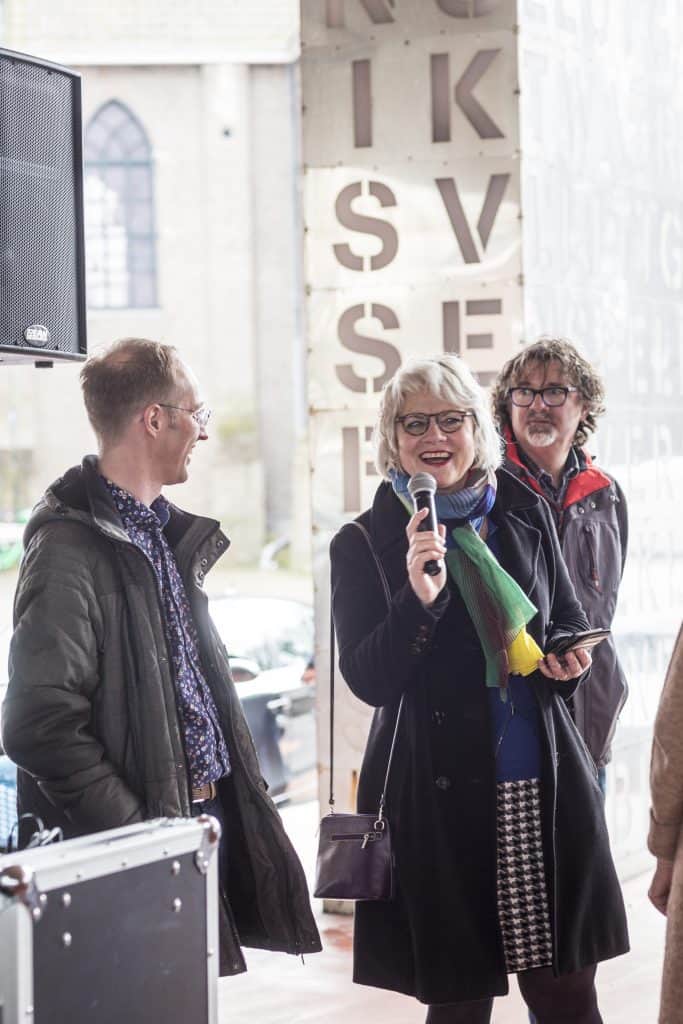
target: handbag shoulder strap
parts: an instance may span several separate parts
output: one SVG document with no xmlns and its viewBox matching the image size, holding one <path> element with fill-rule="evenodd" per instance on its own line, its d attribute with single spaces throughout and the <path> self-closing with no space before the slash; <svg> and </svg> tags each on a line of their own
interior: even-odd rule
<svg viewBox="0 0 683 1024">
<path fill-rule="evenodd" d="M 375 564 L 383 589 L 388 608 L 391 606 L 391 593 L 387 579 L 381 562 L 376 552 L 369 532 L 359 521 L 352 521 L 351 525 L 356 527 L 364 537 Z"/>
<path fill-rule="evenodd" d="M 334 697 L 335 691 L 334 687 L 336 660 L 335 655 L 335 635 L 334 622 L 331 609 L 330 614 L 330 779 L 329 802 L 330 810 L 333 811 L 335 801 L 334 796 Z M 378 812 L 378 821 L 383 819 L 386 799 L 386 795 L 404 701 L 404 694 L 400 700 L 388 758 L 387 767 Z M 355 526 L 363 535 L 375 563 L 389 610 L 391 606 L 391 593 L 384 570 L 375 550 L 370 534 L 362 524 L 356 521 L 352 521 L 351 525 Z"/>
</svg>

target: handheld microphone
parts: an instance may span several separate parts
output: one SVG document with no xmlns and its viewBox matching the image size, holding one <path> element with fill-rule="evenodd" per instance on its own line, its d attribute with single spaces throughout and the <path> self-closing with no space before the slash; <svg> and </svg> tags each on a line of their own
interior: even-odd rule
<svg viewBox="0 0 683 1024">
<path fill-rule="evenodd" d="M 437 487 L 435 478 L 431 474 L 419 472 L 413 475 L 408 482 L 408 489 L 413 501 L 414 511 L 416 512 L 426 507 L 430 510 L 429 515 L 422 520 L 418 526 L 418 532 L 431 531 L 438 533 L 438 522 L 436 514 L 434 495 Z M 424 573 L 431 576 L 437 576 L 443 567 L 443 561 L 429 560 L 423 566 Z"/>
</svg>

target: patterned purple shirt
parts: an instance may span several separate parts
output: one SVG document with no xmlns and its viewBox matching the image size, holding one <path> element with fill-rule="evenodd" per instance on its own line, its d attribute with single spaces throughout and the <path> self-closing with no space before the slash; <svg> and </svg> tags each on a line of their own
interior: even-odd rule
<svg viewBox="0 0 683 1024">
<path fill-rule="evenodd" d="M 161 495 L 149 507 L 121 488 L 104 478 L 130 540 L 147 556 L 154 570 L 164 610 L 164 628 L 174 668 L 180 715 L 192 789 L 197 788 L 230 773 L 230 765 L 227 747 L 218 719 L 218 713 L 201 665 L 197 632 L 184 586 L 172 551 L 162 531 L 170 517 L 169 503 Z"/>
</svg>

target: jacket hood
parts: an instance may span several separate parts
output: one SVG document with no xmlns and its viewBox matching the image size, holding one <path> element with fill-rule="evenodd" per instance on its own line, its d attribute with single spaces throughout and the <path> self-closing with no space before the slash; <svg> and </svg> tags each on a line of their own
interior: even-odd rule
<svg viewBox="0 0 683 1024">
<path fill-rule="evenodd" d="M 24 531 L 24 547 L 27 547 L 34 534 L 45 524 L 67 518 L 95 528 L 104 528 L 107 533 L 114 532 L 119 540 L 125 540 L 126 536 L 116 509 L 110 498 L 98 471 L 97 456 L 89 455 L 84 458 L 80 466 L 74 466 L 50 485 L 34 508 Z M 101 505 L 99 518 L 95 511 Z"/>
<path fill-rule="evenodd" d="M 131 543 L 112 498 L 99 472 L 97 455 L 86 455 L 79 466 L 74 466 L 50 485 L 34 508 L 24 531 L 24 549 L 37 530 L 49 522 L 69 520 L 79 522 L 118 542 Z M 172 548 L 176 549 L 184 539 L 196 539 L 198 544 L 207 534 L 220 533 L 220 525 L 217 521 L 186 512 L 170 502 L 170 517 L 164 532 Z M 230 540 L 221 533 L 224 543 L 222 551 L 226 551 Z"/>
</svg>

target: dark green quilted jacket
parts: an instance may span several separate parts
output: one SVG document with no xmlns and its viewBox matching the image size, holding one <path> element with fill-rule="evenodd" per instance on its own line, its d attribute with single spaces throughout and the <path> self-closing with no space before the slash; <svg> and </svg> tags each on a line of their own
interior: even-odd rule
<svg viewBox="0 0 683 1024">
<path fill-rule="evenodd" d="M 39 814 L 46 826 L 61 825 L 67 838 L 161 816 L 186 817 L 191 814 L 188 775 L 160 599 L 152 566 L 141 551 L 130 542 L 92 455 L 53 484 L 36 507 L 25 531 L 25 550 L 15 600 L 15 629 L 10 648 L 9 686 L 2 711 L 2 740 L 7 753 L 18 766 L 19 811 Z M 183 578 L 200 640 L 202 662 L 229 746 L 234 783 L 226 810 L 230 839 L 230 875 L 222 881 L 228 895 L 221 912 L 221 974 L 235 973 L 245 968 L 240 945 L 297 953 L 321 949 L 310 906 L 304 874 L 261 777 L 254 746 L 230 674 L 227 653 L 209 617 L 203 586 L 206 574 L 229 545 L 217 522 L 189 514 L 173 506 L 165 532 Z"/>
</svg>

